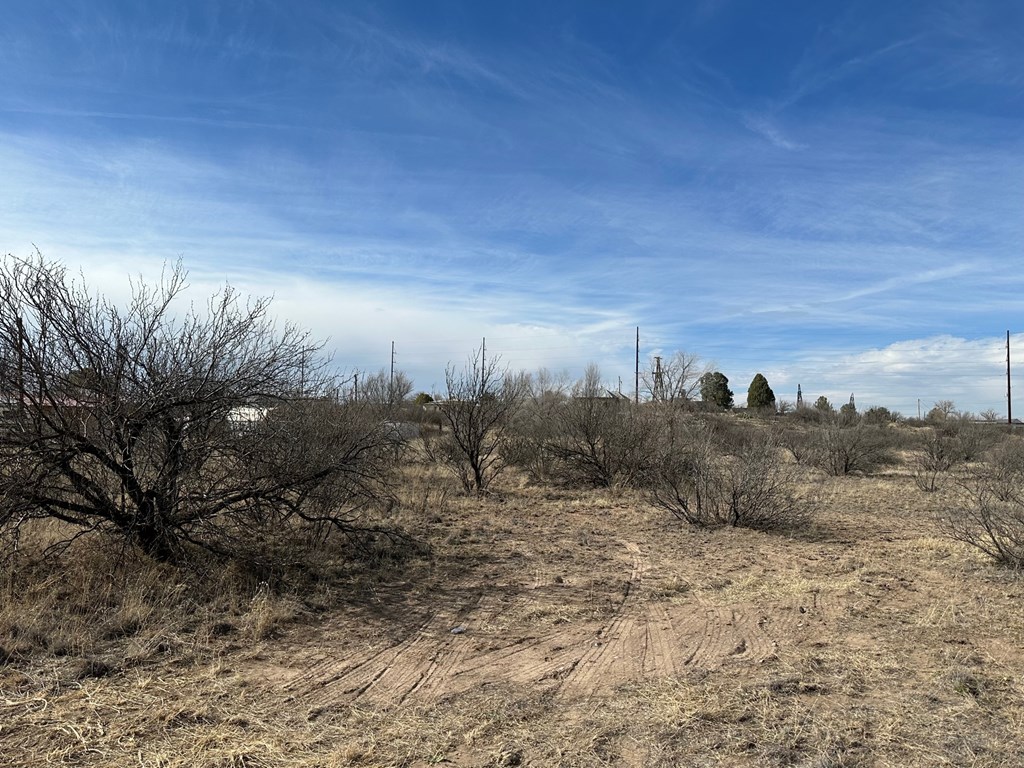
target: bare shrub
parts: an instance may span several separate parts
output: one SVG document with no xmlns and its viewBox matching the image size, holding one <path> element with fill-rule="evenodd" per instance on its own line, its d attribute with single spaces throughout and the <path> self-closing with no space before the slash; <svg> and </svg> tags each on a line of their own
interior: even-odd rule
<svg viewBox="0 0 1024 768">
<path fill-rule="evenodd" d="M 981 551 L 1001 565 L 1013 568 L 1024 568 L 1024 440 L 1011 436 L 992 451 L 987 462 L 973 467 L 959 485 L 959 497 L 956 504 L 945 516 L 950 536 Z"/>
<path fill-rule="evenodd" d="M 823 424 L 815 433 L 811 463 L 832 476 L 842 476 L 855 473 L 868 473 L 881 465 L 892 462 L 890 446 L 891 441 L 885 428 L 867 426 L 859 423 L 852 425 L 844 425 L 836 421 Z"/>
<path fill-rule="evenodd" d="M 270 569 L 302 561 L 307 555 L 303 550 L 322 541 L 335 532 L 342 532 L 355 542 L 362 541 L 363 533 L 373 532 L 389 533 L 371 524 L 369 511 L 394 504 L 392 485 L 396 465 L 407 441 L 392 422 L 382 421 L 379 409 L 356 403 L 339 404 L 329 400 L 297 400 L 283 404 L 268 413 L 253 432 L 255 447 L 246 457 L 246 462 L 234 472 L 258 493 L 244 506 L 244 514 L 225 515 L 221 525 L 212 526 L 206 538 L 219 543 L 222 554 L 245 553 L 247 562 Z M 281 487 L 280 478 L 297 477 L 300 473 L 311 479 L 300 486 Z"/>
<path fill-rule="evenodd" d="M 753 432 L 741 446 L 725 444 L 712 423 L 699 419 L 675 418 L 662 422 L 653 462 L 645 477 L 644 492 L 653 504 L 692 524 L 705 526 L 728 525 L 765 530 L 799 527 L 808 520 L 811 504 L 797 493 L 796 467 L 785 462 L 778 437 L 769 432 Z"/>
<path fill-rule="evenodd" d="M 634 484 L 647 462 L 647 447 L 651 415 L 633 403 L 602 388 L 599 370 L 593 365 L 588 367 L 583 378 L 574 386 L 571 396 L 560 403 L 551 414 L 544 448 L 553 461 L 552 472 L 555 477 L 570 484 L 603 487 Z"/>
<path fill-rule="evenodd" d="M 882 425 L 894 422 L 899 420 L 899 413 L 894 413 L 884 406 L 872 406 L 864 412 L 862 419 L 866 424 L 877 425 Z"/>
<path fill-rule="evenodd" d="M 927 492 L 937 490 L 939 478 L 958 465 L 979 460 L 997 436 L 990 426 L 973 421 L 970 417 L 961 415 L 946 415 L 939 411 L 935 411 L 941 415 L 935 418 L 930 418 L 923 437 L 914 448 L 912 467 L 916 485 Z"/>
<path fill-rule="evenodd" d="M 1018 497 L 1001 498 L 988 480 L 976 477 L 962 487 L 959 504 L 946 516 L 951 537 L 978 549 L 1002 565 L 1018 569 L 1024 565 L 1024 500 Z"/>
<path fill-rule="evenodd" d="M 946 419 L 941 428 L 943 432 L 951 438 L 960 461 L 969 462 L 978 460 L 992 444 L 996 434 L 990 426 L 976 422 L 968 416 L 961 416 Z"/>
<path fill-rule="evenodd" d="M 834 411 L 828 411 L 808 405 L 803 405 L 793 408 L 786 416 L 787 420 L 797 423 L 808 424 L 818 424 L 833 419 L 835 415 Z"/>
<path fill-rule="evenodd" d="M 305 536 L 304 525 L 349 530 L 357 513 L 378 494 L 387 465 L 380 452 L 390 445 L 375 419 L 350 419 L 347 413 L 332 407 L 327 418 L 306 419 L 307 403 L 320 402 L 337 389 L 319 354 L 322 346 L 293 325 L 275 326 L 267 298 L 245 301 L 228 286 L 204 308 L 176 309 L 187 279 L 180 265 L 169 270 L 157 285 L 135 284 L 127 307 L 117 306 L 67 276 L 65 267 L 37 258 L 6 257 L 0 264 L 0 394 L 5 405 L 0 434 L 0 525 L 15 526 L 30 518 L 63 520 L 71 538 L 89 531 L 115 536 L 161 561 L 182 561 L 198 548 L 232 557 L 231 541 L 260 533 Z"/>
<path fill-rule="evenodd" d="M 544 368 L 528 378 L 528 392 L 513 421 L 503 452 L 504 460 L 524 471 L 533 482 L 544 483 L 557 478 L 557 459 L 550 447 L 557 433 L 558 415 L 565 405 L 568 395 L 567 376 L 554 376 Z"/>
<path fill-rule="evenodd" d="M 922 491 L 931 492 L 937 490 L 939 477 L 945 474 L 961 460 L 962 454 L 953 438 L 940 429 L 930 428 L 926 433 L 921 445 L 914 453 L 912 461 L 912 469 L 915 483 Z"/>
<path fill-rule="evenodd" d="M 358 403 L 373 410 L 382 418 L 390 418 L 405 411 L 404 407 L 413 390 L 413 382 L 401 371 L 388 372 L 382 369 L 372 374 L 368 373 L 358 374 L 360 383 L 358 391 L 354 398 Z"/>
<path fill-rule="evenodd" d="M 657 442 L 652 447 L 652 461 L 642 485 L 645 494 L 650 502 L 688 523 L 696 525 L 722 524 L 719 514 L 719 498 L 722 481 L 713 429 L 706 421 L 694 419 L 672 418 L 662 423 Z"/>
<path fill-rule="evenodd" d="M 1024 567 L 1024 503 L 1021 499 L 1001 500 L 989 486 L 982 482 L 964 490 L 963 502 L 949 515 L 949 526 L 953 538 L 973 546 L 992 558 L 1001 565 L 1016 568 Z"/>
<path fill-rule="evenodd" d="M 993 491 L 997 497 L 1003 500 L 1009 500 L 1024 489 L 1024 439 L 1015 435 L 1009 435 L 993 446 L 989 451 L 987 459 L 990 470 L 988 475 Z"/>
<path fill-rule="evenodd" d="M 754 439 L 729 461 L 727 490 L 729 497 L 728 512 L 730 525 L 764 530 L 799 527 L 807 522 L 810 512 L 809 502 L 796 493 L 797 476 L 793 466 L 786 463 L 781 457 L 782 449 L 777 438 L 769 433 Z"/>
<path fill-rule="evenodd" d="M 497 358 L 485 360 L 480 349 L 471 354 L 465 368 L 458 370 L 450 364 L 446 371 L 446 398 L 438 402 L 438 409 L 448 430 L 429 444 L 432 456 L 458 478 L 467 492 L 484 492 L 507 465 L 503 453 L 509 442 L 514 418 L 528 391 L 528 382 L 525 376 L 501 367 Z"/>
<path fill-rule="evenodd" d="M 777 432 L 780 445 L 786 449 L 797 463 L 803 465 L 812 465 L 816 456 L 815 447 L 816 443 L 814 432 L 802 425 L 787 425 Z M 810 409 L 802 409 L 809 413 L 818 413 Z"/>
<path fill-rule="evenodd" d="M 647 431 L 645 414 L 630 401 L 603 388 L 598 367 L 589 365 L 583 377 L 568 390 L 563 382 L 541 376 L 516 419 L 513 432 L 505 450 L 506 458 L 524 470 L 536 481 L 550 481 L 577 486 L 606 487 L 631 484 L 645 460 L 644 449 Z"/>
</svg>

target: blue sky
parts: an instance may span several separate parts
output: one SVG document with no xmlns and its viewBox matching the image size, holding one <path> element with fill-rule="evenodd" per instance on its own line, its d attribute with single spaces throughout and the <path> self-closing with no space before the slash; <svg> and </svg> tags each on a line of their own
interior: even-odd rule
<svg viewBox="0 0 1024 768">
<path fill-rule="evenodd" d="M 635 327 L 640 325 L 642 359 L 680 349 L 715 363 L 729 378 L 740 402 L 754 373 L 763 371 L 779 397 L 794 400 L 798 382 L 807 397 L 885 405 L 910 415 L 942 398 L 974 411 L 1005 410 L 1005 331 L 1024 353 L 1024 6 L 1015 2 L 519 2 L 0 2 L 0 251 L 26 256 L 37 246 L 115 297 L 125 292 L 130 274 L 157 275 L 162 264 L 182 257 L 198 294 L 227 281 L 250 293 L 275 295 L 274 312 L 327 338 L 339 368 L 373 370 L 388 366 L 394 340 L 398 363 L 424 391 L 440 387 L 447 362 L 460 363 L 481 340 L 513 368 L 547 367 L 579 375 L 588 362 L 598 362 L 609 385 L 632 389 Z"/>
</svg>

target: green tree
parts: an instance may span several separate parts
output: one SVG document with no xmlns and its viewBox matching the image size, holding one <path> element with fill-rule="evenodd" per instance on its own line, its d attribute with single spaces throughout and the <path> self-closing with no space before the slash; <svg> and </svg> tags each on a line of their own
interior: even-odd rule
<svg viewBox="0 0 1024 768">
<path fill-rule="evenodd" d="M 865 423 L 874 424 L 886 424 L 897 420 L 896 415 L 887 408 L 883 406 L 873 406 L 866 411 L 863 415 L 863 419 Z"/>
<path fill-rule="evenodd" d="M 704 374 L 700 380 L 700 389 L 701 397 L 704 402 L 712 403 L 718 407 L 727 409 L 733 407 L 733 393 L 728 386 L 728 378 L 720 372 L 715 371 Z"/>
<path fill-rule="evenodd" d="M 747 402 L 748 408 L 759 409 L 766 409 L 770 408 L 774 411 L 776 400 L 775 395 L 768 383 L 766 379 L 761 373 L 757 373 L 753 379 L 748 389 Z"/>
<path fill-rule="evenodd" d="M 841 406 L 839 412 L 840 417 L 844 423 L 851 423 L 857 420 L 858 414 L 855 404 L 852 401 Z"/>
<path fill-rule="evenodd" d="M 816 410 L 826 414 L 831 414 L 835 412 L 834 408 L 826 396 L 823 395 L 818 397 L 813 406 Z"/>
</svg>

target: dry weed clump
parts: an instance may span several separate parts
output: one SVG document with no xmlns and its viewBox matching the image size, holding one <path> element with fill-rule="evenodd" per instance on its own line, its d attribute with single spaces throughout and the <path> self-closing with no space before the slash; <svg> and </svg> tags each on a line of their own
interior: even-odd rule
<svg viewBox="0 0 1024 768">
<path fill-rule="evenodd" d="M 322 610 L 338 598 L 327 581 L 320 587 L 317 579 L 337 576 L 327 561 L 320 564 L 320 575 L 305 567 L 272 583 L 260 579 L 245 563 L 208 564 L 202 573 L 153 560 L 104 538 L 81 537 L 67 547 L 55 550 L 46 546 L 53 523 L 42 522 L 34 532 L 30 525 L 18 557 L 7 560 L 0 585 L 0 636 L 1 662 L 28 670 L 57 662 L 72 677 L 99 677 L 165 657 L 201 658 L 226 640 L 245 646 L 274 637 L 281 629 L 313 611 Z M 320 548 L 321 556 L 331 558 L 331 549 Z"/>
</svg>

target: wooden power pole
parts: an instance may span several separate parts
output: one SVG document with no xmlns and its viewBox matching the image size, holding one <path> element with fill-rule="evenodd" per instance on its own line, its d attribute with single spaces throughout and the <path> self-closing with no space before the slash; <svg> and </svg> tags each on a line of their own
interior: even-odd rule
<svg viewBox="0 0 1024 768">
<path fill-rule="evenodd" d="M 1013 421 L 1012 420 L 1011 375 L 1010 354 L 1010 332 L 1008 329 L 1006 337 L 1006 361 L 1007 391 L 1007 401 L 1008 421 L 1007 423 L 1012 425 Z"/>
<path fill-rule="evenodd" d="M 636 329 L 636 355 L 635 362 L 636 360 L 635 371 L 635 403 L 639 404 L 639 370 L 640 348 L 640 331 L 639 326 Z"/>
</svg>

